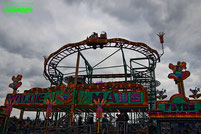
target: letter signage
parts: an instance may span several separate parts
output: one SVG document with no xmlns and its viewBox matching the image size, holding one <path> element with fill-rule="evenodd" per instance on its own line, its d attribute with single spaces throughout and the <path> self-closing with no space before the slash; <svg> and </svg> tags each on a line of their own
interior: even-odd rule
<svg viewBox="0 0 201 134">
<path fill-rule="evenodd" d="M 201 102 L 200 104 L 199 100 L 189 100 L 184 97 L 180 95 L 176 95 L 172 97 L 171 97 L 170 101 L 157 101 L 156 106 L 157 104 L 157 110 L 165 112 L 199 112 L 197 111 L 201 110 Z"/>
<path fill-rule="evenodd" d="M 75 96 L 74 105 L 75 103 L 77 107 L 81 106 L 86 107 L 96 106 L 94 102 L 94 100 L 98 100 L 98 99 L 102 100 L 106 100 L 106 101 L 105 105 L 112 106 L 110 107 L 122 106 L 122 107 L 126 106 L 133 107 L 131 106 L 143 107 L 147 107 L 148 105 L 148 100 L 147 91 L 145 90 L 122 91 L 119 91 L 116 89 L 112 90 L 97 91 L 83 90 L 79 90 Z M 35 105 L 33 106 L 41 105 L 39 106 L 46 105 L 45 101 L 51 97 L 49 96 L 53 96 L 54 100 L 56 100 L 55 106 L 56 105 L 71 107 L 69 106 L 72 104 L 73 98 L 74 95 L 70 92 L 66 92 L 65 90 L 56 90 L 53 92 L 50 91 L 46 92 L 32 92 L 17 94 L 8 94 L 7 99 L 10 103 L 10 101 L 15 101 L 14 107 L 16 105 L 19 107 L 21 105 L 23 106 L 27 104 L 28 106 Z M 188 106 L 189 108 L 190 110 L 190 106 Z"/>
</svg>

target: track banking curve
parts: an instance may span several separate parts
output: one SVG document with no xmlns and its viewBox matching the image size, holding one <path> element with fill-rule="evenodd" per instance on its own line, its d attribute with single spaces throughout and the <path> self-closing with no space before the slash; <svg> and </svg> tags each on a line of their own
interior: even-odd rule
<svg viewBox="0 0 201 134">
<path fill-rule="evenodd" d="M 94 45 L 88 45 L 91 44 L 95 44 L 96 46 L 96 48 L 103 48 L 107 47 L 108 48 L 112 47 L 117 48 L 129 49 L 140 53 L 147 57 L 147 58 L 151 60 L 151 66 L 155 68 L 156 63 L 157 61 L 160 62 L 160 56 L 157 51 L 153 49 L 144 43 L 138 42 L 134 42 L 121 38 L 104 39 L 94 38 L 96 39 L 86 38 L 88 39 L 75 43 L 70 43 L 65 45 L 56 51 L 52 53 L 47 57 L 45 58 L 44 63 L 44 75 L 46 79 L 50 80 L 53 85 L 58 85 L 57 81 L 58 79 L 58 73 L 56 70 L 56 69 L 58 65 L 63 59 L 72 54 L 76 53 L 80 51 L 91 49 L 94 49 Z"/>
</svg>

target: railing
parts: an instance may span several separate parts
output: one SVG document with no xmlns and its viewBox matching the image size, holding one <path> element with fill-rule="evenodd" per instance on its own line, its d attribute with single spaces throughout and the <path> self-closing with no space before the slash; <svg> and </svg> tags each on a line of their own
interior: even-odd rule
<svg viewBox="0 0 201 134">
<path fill-rule="evenodd" d="M 132 124 L 127 122 L 121 121 L 117 122 L 110 122 L 104 123 L 100 122 L 100 129 L 99 134 L 136 134 L 140 133 L 137 131 L 143 129 L 140 124 Z M 79 125 L 74 125 L 64 128 L 56 128 L 56 126 L 50 127 L 48 129 L 48 134 L 97 134 L 97 123 L 92 123 L 94 124 L 86 124 L 78 126 Z M 28 131 L 33 134 L 44 134 L 45 132 L 45 128 L 43 127 L 39 128 L 30 128 Z M 23 129 L 21 130 L 17 130 L 17 132 L 10 132 L 8 133 L 11 134 L 24 134 L 26 130 L 27 129 Z M 6 134 L 9 132 L 2 133 L 0 131 L 0 134 Z"/>
</svg>

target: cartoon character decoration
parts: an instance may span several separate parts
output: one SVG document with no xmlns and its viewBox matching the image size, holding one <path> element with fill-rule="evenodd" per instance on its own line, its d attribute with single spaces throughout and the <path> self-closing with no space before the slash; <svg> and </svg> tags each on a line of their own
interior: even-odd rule
<svg viewBox="0 0 201 134">
<path fill-rule="evenodd" d="M 164 42 L 164 38 L 162 37 L 166 34 L 163 32 L 159 32 L 157 35 L 159 36 L 160 42 L 162 45 Z"/>
<path fill-rule="evenodd" d="M 157 90 L 156 93 L 157 91 L 158 96 L 155 97 L 158 98 L 160 100 L 162 100 L 166 98 L 168 96 L 163 94 L 167 92 L 166 91 L 165 89 L 160 90 L 162 91 Z"/>
<path fill-rule="evenodd" d="M 94 98 L 94 102 L 97 106 L 96 114 L 96 118 L 102 118 L 103 107 L 102 109 L 103 106 L 106 102 L 106 100 L 102 99 L 100 103 L 100 99 L 99 98 L 97 102 Z"/>
<path fill-rule="evenodd" d="M 17 77 L 13 76 L 12 79 L 13 83 L 11 83 L 10 82 L 9 87 L 13 89 L 13 94 L 16 94 L 17 89 L 22 85 L 22 82 L 20 82 L 22 78 L 22 75 L 17 75 Z"/>
<path fill-rule="evenodd" d="M 190 76 L 190 72 L 188 71 L 186 71 L 186 66 L 186 62 L 182 62 L 178 61 L 177 64 L 178 65 L 174 65 L 170 63 L 169 66 L 169 67 L 173 72 L 174 73 L 170 73 L 168 76 L 168 78 L 173 79 L 174 79 L 176 85 L 177 84 L 178 86 L 179 94 L 183 94 L 185 96 L 183 81 L 184 80 Z M 182 70 L 184 70 L 185 68 L 185 71 Z"/>
<path fill-rule="evenodd" d="M 9 117 L 12 111 L 13 106 L 15 103 L 15 101 L 11 101 L 11 99 L 9 103 L 7 99 L 5 103 L 6 108 L 6 112 L 5 115 Z"/>
<path fill-rule="evenodd" d="M 73 89 L 72 85 L 73 87 L 73 84 L 70 84 L 64 89 L 62 94 L 59 94 L 57 95 L 57 99 L 63 103 L 63 104 L 67 104 L 71 102 L 72 102 L 73 96 L 72 92 L 73 92 L 72 88 Z M 61 85 L 64 86 L 66 85 Z"/>
<path fill-rule="evenodd" d="M 47 105 L 46 113 L 46 117 L 51 117 L 52 113 L 53 109 L 52 111 L 52 106 L 55 105 L 56 101 L 57 100 L 52 99 L 51 95 L 50 94 L 50 99 L 45 100 L 45 102 Z"/>
<path fill-rule="evenodd" d="M 190 89 L 190 90 L 193 94 L 194 95 L 189 95 L 189 97 L 196 99 L 197 99 L 201 96 L 201 92 L 199 95 L 198 93 L 200 90 L 200 88 L 195 87 L 194 91 L 193 89 Z"/>
</svg>

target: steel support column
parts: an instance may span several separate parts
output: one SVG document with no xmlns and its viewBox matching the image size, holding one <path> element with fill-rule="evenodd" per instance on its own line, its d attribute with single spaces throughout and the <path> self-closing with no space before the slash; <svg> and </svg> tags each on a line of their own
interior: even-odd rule
<svg viewBox="0 0 201 134">
<path fill-rule="evenodd" d="M 75 104 L 75 100 L 77 96 L 76 97 L 76 92 L 77 80 L 79 68 L 80 56 L 80 52 L 78 52 L 77 56 L 77 60 L 76 67 L 75 76 L 73 90 L 73 98 L 72 103 L 71 112 L 70 125 L 71 123 L 71 126 L 74 121 L 73 118 L 74 120 L 74 114 Z"/>
</svg>

